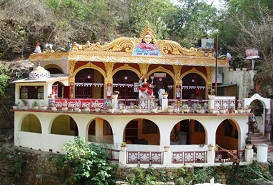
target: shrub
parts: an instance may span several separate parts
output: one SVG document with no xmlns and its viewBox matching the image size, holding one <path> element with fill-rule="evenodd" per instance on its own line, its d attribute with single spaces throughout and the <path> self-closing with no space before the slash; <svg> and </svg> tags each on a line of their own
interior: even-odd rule
<svg viewBox="0 0 273 185">
<path fill-rule="evenodd" d="M 74 140 L 70 141 L 63 146 L 64 151 L 67 152 L 67 155 L 62 156 L 64 162 L 63 164 L 67 163 L 71 167 L 73 171 L 72 176 L 73 181 L 82 185 L 89 185 L 93 184 L 100 185 L 110 185 L 115 184 L 115 177 L 113 171 L 117 166 L 107 161 L 108 155 L 107 150 L 101 149 L 106 147 L 102 144 L 96 145 L 86 141 L 84 137 L 75 137 Z"/>
</svg>

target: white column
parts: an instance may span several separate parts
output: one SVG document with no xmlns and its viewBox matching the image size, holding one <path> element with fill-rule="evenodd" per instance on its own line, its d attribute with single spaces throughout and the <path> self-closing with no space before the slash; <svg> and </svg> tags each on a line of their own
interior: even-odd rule
<svg viewBox="0 0 273 185">
<path fill-rule="evenodd" d="M 123 165 L 126 165 L 126 160 L 127 152 L 125 151 L 120 151 L 119 154 L 119 163 Z"/>
<path fill-rule="evenodd" d="M 215 158 L 215 151 L 213 150 L 211 151 L 207 151 L 207 163 L 210 164 L 214 164 Z"/>
<path fill-rule="evenodd" d="M 168 99 L 162 99 L 162 112 L 167 112 L 168 104 Z"/>
<path fill-rule="evenodd" d="M 254 155 L 253 149 L 245 149 L 245 161 L 248 162 L 252 162 L 253 160 L 253 153 Z"/>
<path fill-rule="evenodd" d="M 208 95 L 209 99 L 209 100 L 208 104 L 209 102 L 208 107 L 210 109 L 214 109 L 215 107 L 214 108 L 215 100 L 215 95 Z"/>
<path fill-rule="evenodd" d="M 268 145 L 266 144 L 258 144 L 257 147 L 257 161 L 260 162 L 267 162 L 268 149 Z"/>
<path fill-rule="evenodd" d="M 114 105 L 113 109 L 114 108 L 116 111 L 118 107 L 117 108 L 118 103 L 118 99 L 112 99 L 112 102 Z"/>
<path fill-rule="evenodd" d="M 166 152 L 164 152 L 163 164 L 164 166 L 168 166 L 171 165 L 172 156 L 172 152 L 170 151 Z"/>
</svg>

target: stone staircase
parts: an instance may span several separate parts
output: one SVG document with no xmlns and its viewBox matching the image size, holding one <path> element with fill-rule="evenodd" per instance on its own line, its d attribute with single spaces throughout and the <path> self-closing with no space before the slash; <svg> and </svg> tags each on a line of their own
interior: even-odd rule
<svg viewBox="0 0 273 185">
<path fill-rule="evenodd" d="M 273 143 L 257 129 L 256 130 L 255 128 L 254 133 L 251 133 L 247 136 L 250 138 L 251 142 L 251 144 L 253 144 L 256 149 L 257 147 L 257 145 L 260 144 L 267 144 L 268 146 L 268 153 L 269 155 L 273 155 Z"/>
</svg>

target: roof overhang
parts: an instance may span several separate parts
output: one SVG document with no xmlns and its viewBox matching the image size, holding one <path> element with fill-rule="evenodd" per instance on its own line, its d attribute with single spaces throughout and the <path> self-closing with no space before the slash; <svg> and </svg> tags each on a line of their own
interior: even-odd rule
<svg viewBox="0 0 273 185">
<path fill-rule="evenodd" d="M 27 78 L 23 79 L 19 79 L 11 82 L 9 83 L 47 83 L 59 81 L 67 80 L 69 76 L 67 76 L 69 75 L 65 76 L 62 74 L 59 75 L 61 76 L 54 76 L 49 78 L 41 79 L 31 79 Z"/>
</svg>

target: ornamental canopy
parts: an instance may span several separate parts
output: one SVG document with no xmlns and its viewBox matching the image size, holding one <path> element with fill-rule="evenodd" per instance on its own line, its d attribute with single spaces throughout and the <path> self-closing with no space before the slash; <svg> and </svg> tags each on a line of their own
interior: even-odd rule
<svg viewBox="0 0 273 185">
<path fill-rule="evenodd" d="M 147 25 L 140 35 L 140 38 L 121 37 L 109 43 L 102 45 L 98 42 L 93 44 L 88 41 L 83 46 L 74 42 L 70 46 L 68 50 L 64 51 L 59 49 L 55 50 L 50 49 L 38 54 L 31 54 L 29 58 L 31 62 L 46 61 L 44 62 L 55 61 L 71 61 L 69 60 L 78 61 L 103 62 L 126 63 L 142 63 L 166 65 L 198 66 L 209 66 L 213 67 L 216 66 L 216 58 L 212 56 L 212 51 L 206 52 L 200 49 L 192 48 L 188 49 L 180 46 L 177 42 L 169 40 L 156 40 L 155 35 L 148 25 Z M 217 63 L 218 67 L 229 67 L 229 63 L 225 56 L 217 59 Z"/>
</svg>

